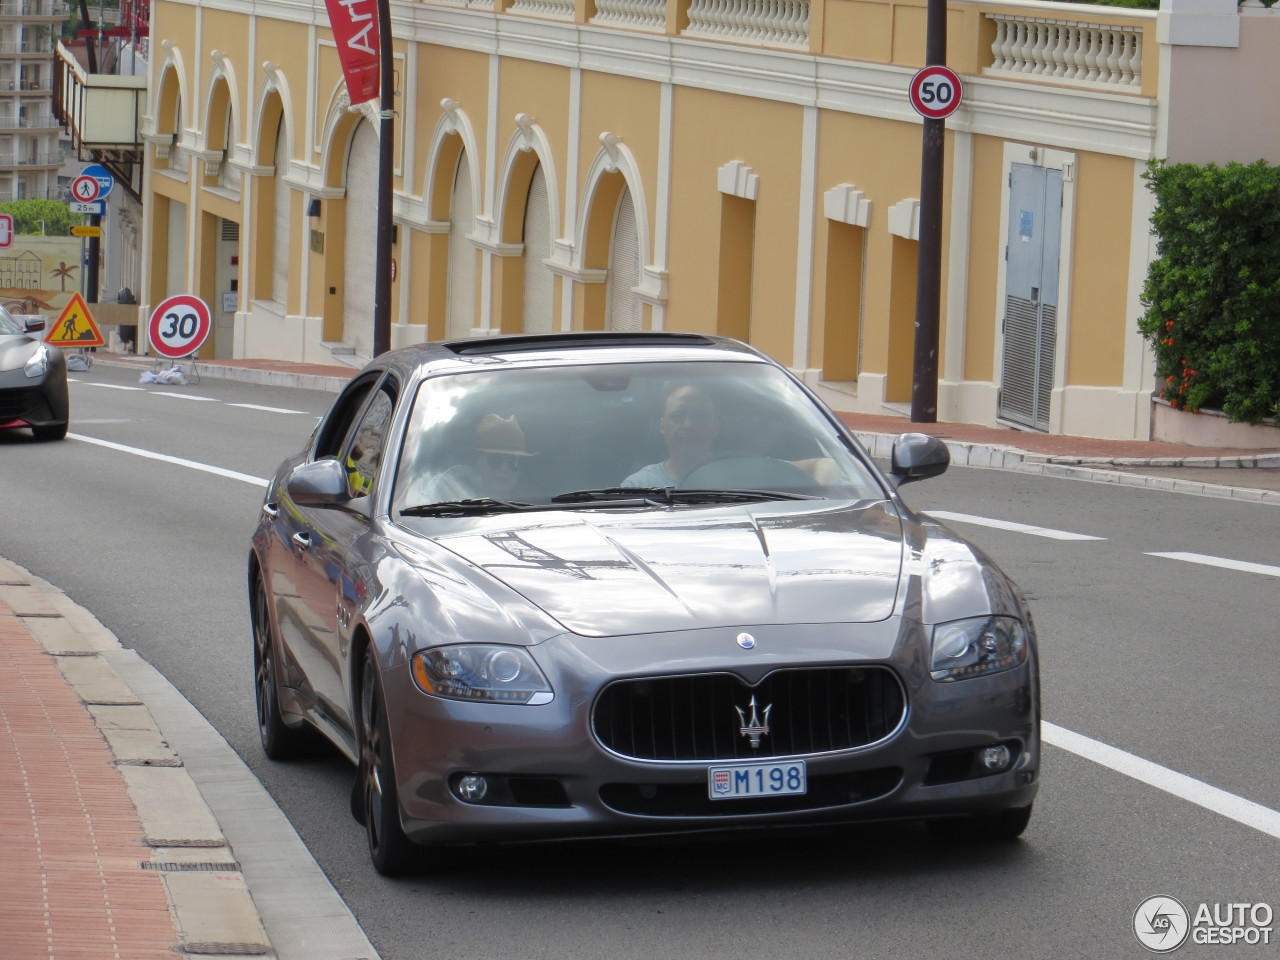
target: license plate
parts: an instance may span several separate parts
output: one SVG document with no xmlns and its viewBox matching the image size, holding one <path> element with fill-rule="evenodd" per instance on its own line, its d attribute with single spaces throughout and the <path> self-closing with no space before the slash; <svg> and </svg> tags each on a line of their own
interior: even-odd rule
<svg viewBox="0 0 1280 960">
<path fill-rule="evenodd" d="M 793 795 L 806 793 L 807 787 L 806 765 L 802 760 L 776 764 L 760 763 L 715 766 L 708 769 L 708 785 L 710 798 L 714 800 L 751 797 Z"/>
</svg>

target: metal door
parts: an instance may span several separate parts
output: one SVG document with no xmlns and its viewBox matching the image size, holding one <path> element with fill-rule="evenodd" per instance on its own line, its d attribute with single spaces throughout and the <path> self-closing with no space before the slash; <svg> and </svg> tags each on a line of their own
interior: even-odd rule
<svg viewBox="0 0 1280 960">
<path fill-rule="evenodd" d="M 1041 431 L 1048 431 L 1055 356 L 1062 199 L 1062 171 L 1015 162 L 1010 175 L 1009 217 L 1006 252 L 1006 295 L 1003 325 L 1003 360 L 1000 389 L 999 417 Z"/>
</svg>

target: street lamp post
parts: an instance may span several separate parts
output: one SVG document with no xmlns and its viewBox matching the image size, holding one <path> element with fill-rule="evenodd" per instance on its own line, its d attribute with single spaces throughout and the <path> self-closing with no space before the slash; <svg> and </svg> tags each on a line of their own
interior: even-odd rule
<svg viewBox="0 0 1280 960">
<path fill-rule="evenodd" d="M 393 229 L 394 115 L 394 58 L 390 20 L 390 0 L 377 0 L 380 81 L 379 146 L 379 162 L 376 240 L 373 355 L 377 356 L 390 350 L 392 238 Z"/>
<path fill-rule="evenodd" d="M 938 363 L 945 119 L 924 117 L 923 122 L 921 169 L 920 212 L 911 422 L 932 423 L 937 422 Z M 946 0 L 928 0 L 926 27 L 926 66 L 946 64 Z"/>
</svg>

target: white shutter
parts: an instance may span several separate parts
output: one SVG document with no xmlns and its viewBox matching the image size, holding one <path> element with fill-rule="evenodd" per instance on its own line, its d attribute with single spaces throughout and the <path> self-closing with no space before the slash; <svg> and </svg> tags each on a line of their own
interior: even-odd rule
<svg viewBox="0 0 1280 960">
<path fill-rule="evenodd" d="M 460 155 L 451 200 L 451 220 L 449 234 L 449 276 L 447 294 L 447 310 L 446 337 L 451 339 L 469 337 L 475 324 L 475 271 L 476 247 L 466 238 L 473 230 L 473 209 L 470 171 L 467 156 L 464 150 Z"/>
<path fill-rule="evenodd" d="M 284 124 L 281 120 L 276 137 L 274 160 L 275 167 L 274 182 L 275 195 L 274 210 L 273 266 L 272 279 L 272 299 L 283 306 L 287 303 L 288 281 L 290 271 L 289 254 L 289 243 L 291 226 L 290 209 L 291 188 L 284 181 L 288 166 Z"/>
<path fill-rule="evenodd" d="M 361 121 L 353 134 L 346 171 L 346 228 L 344 254 L 343 304 L 344 318 L 343 340 L 352 346 L 357 357 L 368 360 L 372 357 L 374 305 L 376 294 L 376 262 L 379 146 L 377 134 L 370 123 Z"/>
<path fill-rule="evenodd" d="M 642 324 L 641 303 L 632 289 L 638 285 L 640 272 L 639 247 L 634 208 L 629 188 L 624 188 L 620 196 L 611 242 L 608 273 L 607 318 L 606 326 L 608 330 L 639 331 Z"/>
<path fill-rule="evenodd" d="M 553 275 L 543 261 L 551 256 L 550 215 L 546 182 L 540 164 L 535 169 L 530 183 L 523 228 L 524 256 L 523 307 L 523 331 L 530 333 L 548 333 L 553 331 Z"/>
<path fill-rule="evenodd" d="M 184 292 L 189 288 L 186 279 L 187 228 L 187 205 L 171 199 L 168 203 L 168 230 L 166 288 L 166 296 Z"/>
</svg>

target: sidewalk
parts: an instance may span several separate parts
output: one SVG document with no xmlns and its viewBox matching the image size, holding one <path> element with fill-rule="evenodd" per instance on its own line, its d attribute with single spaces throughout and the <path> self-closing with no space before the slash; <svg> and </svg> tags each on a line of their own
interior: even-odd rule
<svg viewBox="0 0 1280 960">
<path fill-rule="evenodd" d="M 276 957 L 288 960 L 376 960 L 377 954 L 278 808 L 227 744 L 164 678 L 61 592 L 0 557 L 0 850 L 4 851 L 5 894 L 0 901 L 0 960 L 171 960 L 175 957 Z"/>
</svg>

